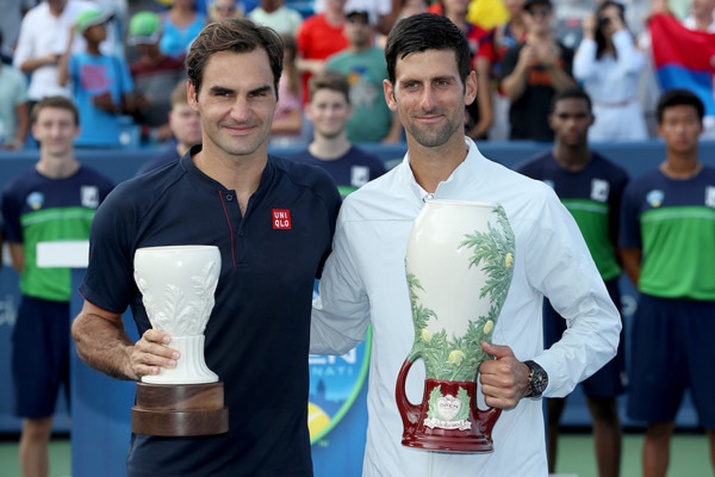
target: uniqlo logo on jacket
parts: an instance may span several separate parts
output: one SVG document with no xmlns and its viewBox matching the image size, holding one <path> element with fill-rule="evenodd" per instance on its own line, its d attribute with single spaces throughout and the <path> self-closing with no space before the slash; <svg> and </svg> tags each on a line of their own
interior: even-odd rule
<svg viewBox="0 0 715 477">
<path fill-rule="evenodd" d="M 292 224 L 291 219 L 290 210 L 286 209 L 272 209 L 273 229 L 288 230 L 292 228 Z"/>
</svg>

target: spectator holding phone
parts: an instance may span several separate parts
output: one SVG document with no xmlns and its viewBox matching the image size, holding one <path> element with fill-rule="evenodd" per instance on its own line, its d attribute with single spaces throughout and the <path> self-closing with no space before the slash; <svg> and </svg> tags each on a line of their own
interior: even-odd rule
<svg viewBox="0 0 715 477">
<path fill-rule="evenodd" d="M 635 141 L 647 139 L 647 131 L 643 111 L 636 97 L 639 76 L 645 65 L 645 56 L 636 48 L 632 37 L 626 26 L 623 5 L 614 1 L 608 0 L 600 5 L 595 12 L 587 16 L 583 22 L 584 37 L 580 44 L 574 59 L 573 72 L 576 79 L 582 82 L 585 90 L 592 99 L 595 121 L 589 132 L 589 141 Z"/>
</svg>

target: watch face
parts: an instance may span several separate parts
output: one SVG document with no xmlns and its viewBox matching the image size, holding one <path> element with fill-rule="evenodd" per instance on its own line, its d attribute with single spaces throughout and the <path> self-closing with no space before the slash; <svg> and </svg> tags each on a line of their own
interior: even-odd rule
<svg viewBox="0 0 715 477">
<path fill-rule="evenodd" d="M 541 369 L 535 369 L 533 373 L 531 384 L 533 394 L 537 395 L 541 395 L 546 388 L 548 384 L 548 379 L 546 373 Z"/>
<path fill-rule="evenodd" d="M 533 361 L 528 361 L 524 363 L 530 368 L 531 372 L 529 379 L 529 384 L 531 393 L 531 397 L 539 398 L 540 397 L 548 385 L 548 375 L 542 367 Z"/>
</svg>

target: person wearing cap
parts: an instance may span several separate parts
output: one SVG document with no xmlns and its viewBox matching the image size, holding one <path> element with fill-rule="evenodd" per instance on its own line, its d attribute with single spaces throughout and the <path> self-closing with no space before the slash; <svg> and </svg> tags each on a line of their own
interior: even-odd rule
<svg viewBox="0 0 715 477">
<path fill-rule="evenodd" d="M 134 89 L 133 82 L 126 62 L 123 58 L 103 54 L 98 45 L 107 38 L 106 24 L 114 18 L 112 13 L 95 7 L 80 13 L 73 29 L 84 38 L 86 43 L 86 51 L 74 55 L 72 46 L 75 35 L 70 34 L 68 44 L 59 64 L 59 84 L 64 87 L 71 82 L 72 88 L 72 96 L 80 112 L 81 124 L 81 133 L 74 144 L 79 147 L 120 147 L 120 125 L 118 116 L 133 109 L 131 95 Z"/>
<path fill-rule="evenodd" d="M 60 59 L 68 42 L 67 36 L 80 13 L 97 6 L 94 2 L 82 0 L 46 0 L 30 10 L 22 20 L 17 46 L 13 59 L 13 65 L 30 77 L 28 89 L 28 98 L 32 104 L 45 97 L 59 95 L 71 98 L 71 91 L 68 85 L 60 86 L 58 79 L 58 67 Z M 78 53 L 85 49 L 85 40 L 80 37 L 73 43 L 73 50 Z M 106 40 L 102 45 L 102 52 L 110 53 L 114 45 Z"/>
<path fill-rule="evenodd" d="M 162 24 L 160 16 L 153 12 L 144 11 L 134 14 L 130 20 L 127 43 L 140 51 L 141 55 L 138 59 L 131 63 L 129 69 L 134 82 L 135 90 L 136 109 L 134 113 L 134 118 L 142 127 L 142 143 L 164 142 L 171 137 L 171 130 L 167 121 L 167 116 L 171 108 L 171 99 L 172 91 L 177 83 L 185 77 L 184 62 L 180 59 L 169 56 L 162 52 L 159 46 L 162 29 Z"/>
<path fill-rule="evenodd" d="M 399 14 L 397 6 L 400 1 L 386 0 L 346 0 L 345 7 L 347 11 L 368 11 L 375 25 L 376 30 L 383 35 L 387 35 L 394 24 Z M 315 0 L 313 3 L 313 10 L 317 13 L 322 13 L 329 8 L 328 4 L 331 0 Z"/>
<path fill-rule="evenodd" d="M 555 135 L 548 123 L 550 104 L 555 92 L 577 85 L 571 74 L 574 52 L 555 39 L 552 28 L 554 15 L 551 0 L 526 0 L 524 4 L 524 20 L 527 31 L 526 41 L 508 50 L 502 60 L 500 86 L 511 102 L 509 116 L 511 130 L 509 139 L 544 141 L 552 141 Z"/>
<path fill-rule="evenodd" d="M 382 92 L 382 83 L 387 77 L 387 68 L 383 49 L 374 45 L 375 29 L 375 18 L 366 10 L 346 10 L 346 20 L 343 32 L 349 43 L 348 48 L 329 57 L 326 63 L 326 69 L 339 72 L 347 77 L 350 85 L 350 103 L 353 108 L 353 113 L 347 123 L 347 136 L 350 141 L 356 143 L 400 143 L 402 129 L 397 115 L 391 112 L 384 99 Z"/>
</svg>

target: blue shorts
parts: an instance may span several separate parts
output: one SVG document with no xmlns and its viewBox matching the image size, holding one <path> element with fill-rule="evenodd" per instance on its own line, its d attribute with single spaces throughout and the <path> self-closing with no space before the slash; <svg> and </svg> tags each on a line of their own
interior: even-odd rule
<svg viewBox="0 0 715 477">
<path fill-rule="evenodd" d="M 23 296 L 19 308 L 12 338 L 12 368 L 15 398 L 15 413 L 18 417 L 36 419 L 53 416 L 59 391 L 60 385 L 64 385 L 68 404 L 69 402 L 70 311 L 68 302 L 50 301 Z"/>
<path fill-rule="evenodd" d="M 625 337 L 624 327 L 622 328 L 616 356 L 598 371 L 581 383 L 586 396 L 596 398 L 613 397 L 623 394 L 626 388 L 627 378 L 626 370 Z M 545 347 L 548 348 L 560 339 L 567 328 L 566 322 L 553 308 L 546 299 L 544 305 L 544 333 Z M 611 298 L 619 311 L 621 308 L 620 290 L 617 279 L 604 282 Z"/>
<path fill-rule="evenodd" d="M 680 299 L 665 299 L 641 294 L 634 318 L 631 344 L 632 354 L 632 379 L 629 390 L 627 411 L 630 418 L 651 423 L 669 422 L 674 421 L 686 389 L 690 389 L 694 406 L 698 413 L 701 426 L 709 430 L 715 430 L 715 302 Z"/>
</svg>

